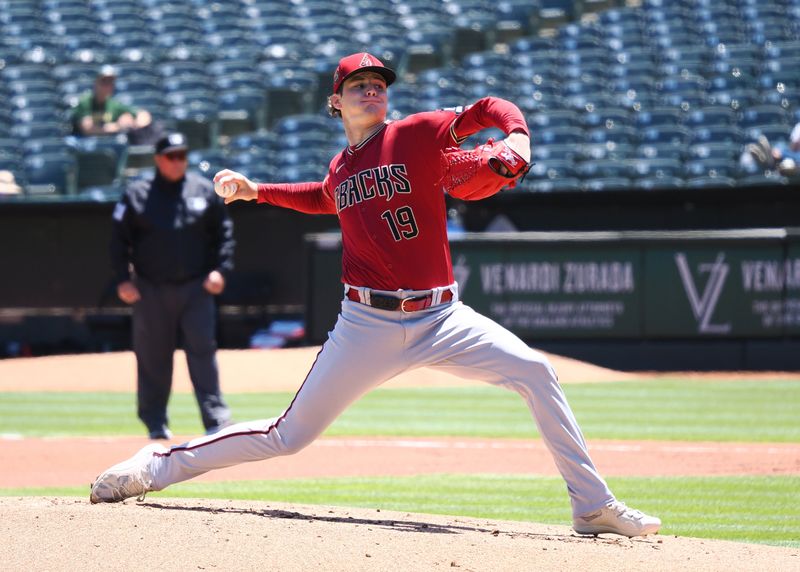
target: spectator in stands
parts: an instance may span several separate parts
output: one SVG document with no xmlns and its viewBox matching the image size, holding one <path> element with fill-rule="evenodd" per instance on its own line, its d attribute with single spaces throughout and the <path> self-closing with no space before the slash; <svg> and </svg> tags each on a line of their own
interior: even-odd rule
<svg viewBox="0 0 800 572">
<path fill-rule="evenodd" d="M 772 145 L 765 135 L 759 135 L 756 143 L 748 144 L 745 149 L 745 153 L 750 155 L 758 168 L 767 169 L 777 169 L 780 174 L 786 176 L 792 176 L 797 174 L 800 163 L 800 121 L 790 131 L 788 141 L 781 140 Z M 746 163 L 747 158 L 743 157 L 741 163 Z"/>
<path fill-rule="evenodd" d="M 117 74 L 116 67 L 109 65 L 104 65 L 99 71 L 95 79 L 93 91 L 85 94 L 80 98 L 72 113 L 73 131 L 75 135 L 84 136 L 112 135 L 119 133 L 127 133 L 134 143 L 154 141 L 140 141 L 145 134 L 153 130 L 153 124 L 151 114 L 145 110 L 126 105 L 113 96 Z"/>
<path fill-rule="evenodd" d="M 207 435 L 230 423 L 230 412 L 221 395 L 216 356 L 216 313 L 214 296 L 222 293 L 226 283 L 225 274 L 233 268 L 233 225 L 222 199 L 216 195 L 210 181 L 198 174 L 187 172 L 187 142 L 184 134 L 172 133 L 157 141 L 155 150 L 156 171 L 152 179 L 138 179 L 129 185 L 113 213 L 111 254 L 118 295 L 122 301 L 133 306 L 133 348 L 137 359 L 138 415 L 147 427 L 150 439 L 169 439 L 172 435 L 168 427 L 167 405 L 171 389 L 174 351 L 181 335 L 191 379 Z"/>
</svg>

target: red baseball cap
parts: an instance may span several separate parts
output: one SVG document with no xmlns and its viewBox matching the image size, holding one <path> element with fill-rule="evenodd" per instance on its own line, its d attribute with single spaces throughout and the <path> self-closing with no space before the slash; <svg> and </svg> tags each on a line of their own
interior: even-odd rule
<svg viewBox="0 0 800 572">
<path fill-rule="evenodd" d="M 392 69 L 385 67 L 379 59 L 365 52 L 350 55 L 345 57 L 340 60 L 333 77 L 333 92 L 336 93 L 344 81 L 350 76 L 361 71 L 369 71 L 374 72 L 382 76 L 386 82 L 387 86 L 391 85 L 396 79 L 396 74 Z"/>
</svg>

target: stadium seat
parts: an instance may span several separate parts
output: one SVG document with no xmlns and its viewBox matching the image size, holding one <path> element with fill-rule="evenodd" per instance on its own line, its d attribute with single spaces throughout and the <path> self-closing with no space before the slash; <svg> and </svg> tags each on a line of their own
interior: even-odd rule
<svg viewBox="0 0 800 572">
<path fill-rule="evenodd" d="M 605 159 L 622 160 L 630 158 L 634 155 L 634 146 L 628 144 L 612 142 L 589 144 L 584 144 L 579 147 L 578 157 L 583 160 L 598 160 Z"/>
<path fill-rule="evenodd" d="M 765 60 L 782 61 L 780 60 L 796 59 L 800 58 L 800 41 L 796 40 L 784 41 L 771 42 L 763 46 L 763 53 Z"/>
<path fill-rule="evenodd" d="M 676 145 L 683 145 L 689 142 L 691 133 L 687 128 L 680 126 L 673 126 L 664 125 L 660 126 L 652 126 L 646 127 L 640 131 L 640 141 L 643 143 L 650 143 L 655 144 L 670 143 Z"/>
<path fill-rule="evenodd" d="M 609 78 L 615 79 L 648 77 L 655 78 L 655 64 L 649 59 L 650 53 L 645 51 L 642 52 L 630 53 L 624 52 L 618 53 L 615 57 L 616 60 L 626 60 L 631 57 L 632 61 L 623 63 L 614 63 L 606 68 L 606 72 Z"/>
<path fill-rule="evenodd" d="M 709 159 L 697 159 L 686 161 L 684 165 L 684 176 L 688 179 L 706 176 L 713 177 L 735 177 L 738 172 L 738 167 L 736 163 L 725 159 L 720 159 L 713 158 Z"/>
<path fill-rule="evenodd" d="M 614 96 L 603 91 L 573 95 L 561 98 L 565 107 L 579 111 L 583 111 L 594 108 L 607 108 L 614 107 L 621 104 Z"/>
<path fill-rule="evenodd" d="M 607 178 L 592 178 L 583 181 L 583 189 L 587 191 L 615 191 L 628 190 L 633 188 L 630 178 L 620 177 L 609 177 Z"/>
<path fill-rule="evenodd" d="M 23 150 L 22 151 L 21 144 L 16 139 L 6 138 L 0 138 L 0 157 L 17 157 L 21 159 Z"/>
<path fill-rule="evenodd" d="M 742 150 L 742 144 L 738 142 L 723 142 L 719 143 L 701 143 L 688 146 L 687 159 L 726 159 L 733 162 L 737 160 Z"/>
<path fill-rule="evenodd" d="M 274 130 L 279 136 L 296 135 L 308 135 L 321 134 L 326 138 L 330 136 L 336 127 L 335 120 L 320 115 L 308 114 L 299 114 L 281 118 L 274 126 Z"/>
<path fill-rule="evenodd" d="M 718 126 L 729 126 L 736 123 L 736 116 L 734 112 L 730 107 L 720 106 L 709 106 L 690 110 L 686 113 L 683 124 L 690 128 Z"/>
<path fill-rule="evenodd" d="M 533 145 L 540 144 L 576 144 L 583 143 L 585 139 L 583 128 L 569 127 L 555 127 L 534 131 L 531 135 Z"/>
<path fill-rule="evenodd" d="M 262 130 L 256 132 L 240 134 L 233 137 L 229 140 L 227 147 L 232 153 L 235 152 L 250 150 L 261 150 L 265 152 L 271 152 L 279 147 L 279 137 L 275 132 Z"/>
<path fill-rule="evenodd" d="M 742 187 L 762 187 L 778 185 L 788 185 L 790 182 L 789 178 L 775 174 L 759 174 L 740 177 L 737 181 L 737 186 Z"/>
<path fill-rule="evenodd" d="M 217 148 L 199 148 L 190 150 L 187 157 L 189 166 L 198 167 L 201 163 L 224 164 L 227 162 L 229 155 L 225 149 Z"/>
<path fill-rule="evenodd" d="M 752 87 L 744 87 L 740 88 L 713 90 L 709 90 L 706 96 L 706 105 L 730 106 L 735 111 L 749 107 L 758 103 L 759 99 L 758 91 Z"/>
<path fill-rule="evenodd" d="M 24 64 L 22 65 L 8 66 L 0 71 L 0 77 L 3 81 L 14 82 L 31 82 L 42 81 L 49 82 L 53 79 L 50 66 L 41 64 Z"/>
<path fill-rule="evenodd" d="M 330 163 L 331 155 L 323 148 L 311 150 L 303 149 L 287 149 L 270 158 L 259 156 L 254 157 L 255 160 L 260 161 L 268 160 L 274 162 L 279 168 L 303 166 L 303 165 L 312 166 L 315 168 L 327 168 Z"/>
<path fill-rule="evenodd" d="M 169 113 L 169 119 L 176 130 L 185 134 L 190 148 L 205 148 L 216 145 L 218 133 L 218 111 L 216 103 L 210 105 L 197 101 L 184 104 L 176 103 Z"/>
<path fill-rule="evenodd" d="M 107 148 L 99 148 L 92 151 L 84 150 L 78 151 L 76 155 L 77 163 L 76 167 L 77 171 L 77 180 L 76 182 L 77 190 L 80 191 L 89 187 L 111 185 L 116 181 L 121 172 L 120 165 L 121 158 L 111 149 Z"/>
<path fill-rule="evenodd" d="M 74 194 L 76 190 L 76 178 L 77 164 L 74 156 L 69 153 L 46 153 L 29 156 L 24 162 L 24 175 L 27 182 L 26 193 L 34 195 Z"/>
<path fill-rule="evenodd" d="M 707 87 L 707 83 L 705 79 L 700 76 L 689 74 L 680 74 L 682 75 L 667 77 L 656 82 L 656 88 L 665 93 L 685 93 L 704 92 Z"/>
<path fill-rule="evenodd" d="M 635 159 L 628 162 L 629 169 L 632 176 L 638 179 L 647 178 L 682 177 L 684 174 L 684 168 L 682 163 L 679 159 L 661 158 L 654 158 L 652 159 Z"/>
<path fill-rule="evenodd" d="M 751 85 L 755 83 L 754 78 L 761 73 L 761 65 L 760 60 L 741 60 L 735 61 L 724 59 L 711 62 L 707 77 L 715 77 L 734 78 L 739 85 L 747 83 Z"/>
<path fill-rule="evenodd" d="M 712 188 L 732 187 L 736 186 L 736 181 L 734 178 L 723 176 L 719 176 L 715 177 L 699 177 L 688 179 L 685 184 L 686 187 L 695 189 Z"/>
<path fill-rule="evenodd" d="M 705 143 L 741 143 L 744 139 L 744 134 L 738 127 L 727 125 L 712 125 L 707 127 L 698 127 L 693 130 L 691 136 L 690 144 Z"/>
<path fill-rule="evenodd" d="M 219 135 L 228 137 L 257 130 L 264 127 L 266 123 L 265 117 L 266 113 L 266 100 L 263 90 L 244 88 L 237 90 L 226 90 L 219 93 L 218 101 Z"/>
<path fill-rule="evenodd" d="M 636 179 L 632 184 L 635 188 L 639 188 L 645 190 L 650 190 L 671 189 L 682 188 L 686 185 L 684 179 L 677 177 L 670 177 L 652 177 Z"/>
<path fill-rule="evenodd" d="M 62 136 L 51 136 L 49 137 L 31 138 L 22 140 L 21 144 L 19 148 L 24 156 L 28 156 L 44 154 L 71 153 L 71 149 L 67 144 Z"/>
<path fill-rule="evenodd" d="M 621 177 L 626 178 L 630 176 L 630 168 L 625 162 L 614 160 L 589 160 L 576 164 L 576 171 L 578 175 L 581 179 L 603 178 L 604 179 Z"/>
<path fill-rule="evenodd" d="M 52 79 L 30 80 L 5 80 L 4 78 L 3 82 L 8 93 L 12 95 L 28 95 L 39 94 L 56 93 L 57 89 L 57 83 Z"/>
<path fill-rule="evenodd" d="M 322 181 L 327 173 L 327 165 L 323 166 L 319 165 L 309 165 L 305 166 L 297 166 L 287 167 L 282 170 L 281 175 L 284 181 L 290 183 Z"/>
<path fill-rule="evenodd" d="M 611 129 L 625 127 L 631 125 L 632 116 L 628 110 L 622 109 L 591 109 L 582 114 L 581 118 L 583 126 L 588 129 L 595 128 L 604 128 Z"/>
<path fill-rule="evenodd" d="M 572 177 L 563 177 L 565 178 L 546 179 L 532 180 L 529 185 L 526 179 L 525 186 L 533 192 L 573 192 L 582 190 L 582 184 L 580 179 Z"/>
<path fill-rule="evenodd" d="M 536 54 L 549 53 L 557 55 L 554 41 L 550 38 L 546 37 L 542 37 L 538 36 L 529 36 L 515 40 L 509 47 L 513 57 L 519 54 Z"/>
<path fill-rule="evenodd" d="M 154 74 L 150 74 L 132 73 L 130 72 L 125 74 L 117 79 L 115 89 L 117 93 L 131 94 L 137 92 L 146 92 L 151 91 L 158 92 L 162 91 L 165 85 L 163 79 Z M 207 80 L 203 87 L 207 87 Z"/>
<path fill-rule="evenodd" d="M 668 77 L 686 74 L 702 75 L 708 71 L 709 63 L 705 61 L 698 61 L 690 60 L 684 61 L 678 60 L 674 61 L 670 60 L 662 60 L 655 68 L 656 73 L 663 77 Z"/>
<path fill-rule="evenodd" d="M 573 144 L 552 144 L 548 145 L 533 145 L 531 151 L 531 160 L 535 162 L 542 160 L 547 160 L 552 159 L 574 161 L 578 155 L 578 148 Z"/>
<path fill-rule="evenodd" d="M 160 79 L 161 83 L 164 90 L 169 93 L 196 92 L 202 92 L 209 89 L 209 78 L 204 74 L 202 75 L 185 74 L 181 75 L 175 76 Z"/>
<path fill-rule="evenodd" d="M 608 86 L 609 90 L 616 94 L 621 94 L 630 95 L 630 91 L 638 95 L 648 95 L 652 96 L 656 91 L 656 80 L 649 74 L 647 75 L 629 75 L 612 79 Z"/>
<path fill-rule="evenodd" d="M 577 178 L 577 173 L 575 169 L 575 165 L 572 161 L 564 160 L 548 160 L 537 162 L 531 166 L 528 176 L 532 179 L 547 179 L 570 178 Z"/>
<path fill-rule="evenodd" d="M 741 112 L 741 118 L 739 121 L 739 126 L 745 129 L 752 127 L 771 124 L 775 125 L 786 124 L 788 130 L 789 116 L 786 110 L 779 106 L 767 105 L 756 106 L 748 107 Z"/>
<path fill-rule="evenodd" d="M 281 118 L 290 115 L 310 112 L 314 102 L 314 95 L 317 89 L 317 75 L 310 71 L 286 69 L 276 71 L 268 76 L 267 95 L 267 123 L 270 127 Z"/>
<path fill-rule="evenodd" d="M 259 168 L 263 165 L 274 167 L 279 169 L 281 162 L 277 155 L 267 151 L 255 149 L 236 152 L 228 154 L 225 162 L 230 168 L 235 170 Z M 310 155 L 307 160 L 310 164 L 312 160 Z M 298 151 L 297 154 L 302 154 Z"/>
<path fill-rule="evenodd" d="M 761 47 L 750 43 L 735 44 L 725 43 L 717 46 L 712 55 L 715 60 L 728 62 L 732 65 L 739 65 L 743 62 L 756 62 L 762 59 L 763 51 Z M 726 25 L 736 25 L 730 23 Z M 730 21 L 735 22 L 736 20 Z"/>
<path fill-rule="evenodd" d="M 268 165 L 258 164 L 260 165 L 244 166 L 242 167 L 240 172 L 255 182 L 284 182 L 285 180 L 282 173 L 278 176 L 273 168 Z"/>
<path fill-rule="evenodd" d="M 707 98 L 705 93 L 700 91 L 688 92 L 661 93 L 656 99 L 659 105 L 671 106 L 685 110 L 701 107 L 707 104 Z"/>
<path fill-rule="evenodd" d="M 758 94 L 758 98 L 757 102 L 761 104 L 776 106 L 787 110 L 800 108 L 800 89 L 782 86 L 778 87 L 779 88 L 762 90 Z"/>
<path fill-rule="evenodd" d="M 683 116 L 681 111 L 673 107 L 653 107 L 655 108 L 643 109 L 633 115 L 635 124 L 638 128 L 669 126 L 677 126 L 682 122 Z"/>
<path fill-rule="evenodd" d="M 680 159 L 684 158 L 686 146 L 681 142 L 676 143 L 670 142 L 664 143 L 648 143 L 640 145 L 636 150 L 635 156 L 640 158 L 651 159 L 659 158 L 664 159 Z"/>
<path fill-rule="evenodd" d="M 599 127 L 587 130 L 585 137 L 585 141 L 590 144 L 599 143 L 607 143 L 611 142 L 619 144 L 624 144 L 633 145 L 638 143 L 638 132 L 635 128 L 622 125 L 614 125 L 612 122 L 611 127 Z"/>
<path fill-rule="evenodd" d="M 44 123 L 48 122 L 55 123 L 61 123 L 65 118 L 64 110 L 59 106 L 49 105 L 35 105 L 29 105 L 25 107 L 13 109 L 11 113 L 13 123 Z"/>
<path fill-rule="evenodd" d="M 10 130 L 11 134 L 23 140 L 51 137 L 62 137 L 68 134 L 70 129 L 67 123 L 63 121 L 43 121 L 41 122 L 33 121 L 14 124 Z"/>
</svg>

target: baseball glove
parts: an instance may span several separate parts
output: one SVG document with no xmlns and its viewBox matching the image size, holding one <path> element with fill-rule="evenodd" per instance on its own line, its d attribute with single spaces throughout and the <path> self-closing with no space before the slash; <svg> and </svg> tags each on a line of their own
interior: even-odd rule
<svg viewBox="0 0 800 572">
<path fill-rule="evenodd" d="M 466 200 L 478 200 L 495 194 L 505 187 L 513 188 L 527 173 L 531 165 L 503 141 L 495 141 L 490 138 L 486 143 L 471 150 L 465 150 L 455 147 L 445 149 L 441 156 L 443 175 L 441 183 L 446 192 L 454 197 Z"/>
</svg>

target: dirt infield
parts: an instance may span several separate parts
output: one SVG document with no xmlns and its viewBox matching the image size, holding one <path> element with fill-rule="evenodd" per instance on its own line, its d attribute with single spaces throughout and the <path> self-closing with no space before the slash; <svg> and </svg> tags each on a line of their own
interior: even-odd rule
<svg viewBox="0 0 800 572">
<path fill-rule="evenodd" d="M 72 355 L 0 360 L 0 392 L 11 391 L 108 391 L 131 392 L 135 390 L 135 358 L 132 352 L 114 352 L 116 353 Z M 273 350 L 225 350 L 218 352 L 221 383 L 225 391 L 231 393 L 277 391 L 295 391 L 300 385 L 319 351 L 319 347 Z M 550 356 L 562 383 L 604 381 L 622 381 L 641 378 L 640 375 L 614 371 L 561 356 Z M 426 368 L 422 368 L 399 376 L 386 385 L 392 387 L 431 387 L 477 385 L 483 384 Z M 174 360 L 174 391 L 179 392 L 191 392 L 191 387 L 184 352 L 177 351 Z"/>
<path fill-rule="evenodd" d="M 382 571 L 458 570 L 463 571 L 549 571 L 590 570 L 594 572 L 616 572 L 620 570 L 728 572 L 732 571 L 797 570 L 800 565 L 800 550 L 668 536 L 629 539 L 608 535 L 599 538 L 579 537 L 567 527 L 373 510 L 200 499 L 146 501 L 140 505 L 129 502 L 119 505 L 91 505 L 85 500 L 58 498 L 0 498 L 0 527 L 4 540 L 3 569 L 64 571 L 100 569 L 110 571 L 149 570 L 183 570 Z"/>
<path fill-rule="evenodd" d="M 1 523 L 11 553 L 4 570 L 126 569 L 261 569 L 274 566 L 284 570 L 565 570 L 583 568 L 594 570 L 800 570 L 800 550 L 670 537 L 628 540 L 612 537 L 596 539 L 579 538 L 566 527 L 350 509 L 204 500 L 148 500 L 142 505 L 91 506 L 86 499 L 0 498 Z M 202 476 L 201 480 L 273 479 L 307 477 L 481 472 L 483 467 L 491 467 L 491 473 L 556 475 L 552 459 L 540 441 L 445 438 L 322 438 L 298 455 L 234 467 Z M 800 474 L 800 445 L 787 444 L 594 441 L 589 446 L 600 470 L 607 475 L 679 475 Z M 147 440 L 140 438 L 24 439 L 7 436 L 0 438 L 0 487 L 87 485 L 100 470 L 139 449 Z M 134 361 L 131 353 L 0 360 L 0 391 L 134 391 Z M 225 392 L 296 391 L 319 348 L 291 350 L 223 351 L 218 354 Z M 612 371 L 557 356 L 550 356 L 563 383 L 641 379 L 646 376 Z M 391 381 L 389 387 L 415 386 L 440 387 L 474 383 L 424 368 Z M 175 391 L 191 391 L 183 355 L 176 355 Z M 702 374 L 698 378 L 728 379 L 734 376 Z M 774 377 L 774 373 L 746 377 Z"/>
</svg>

